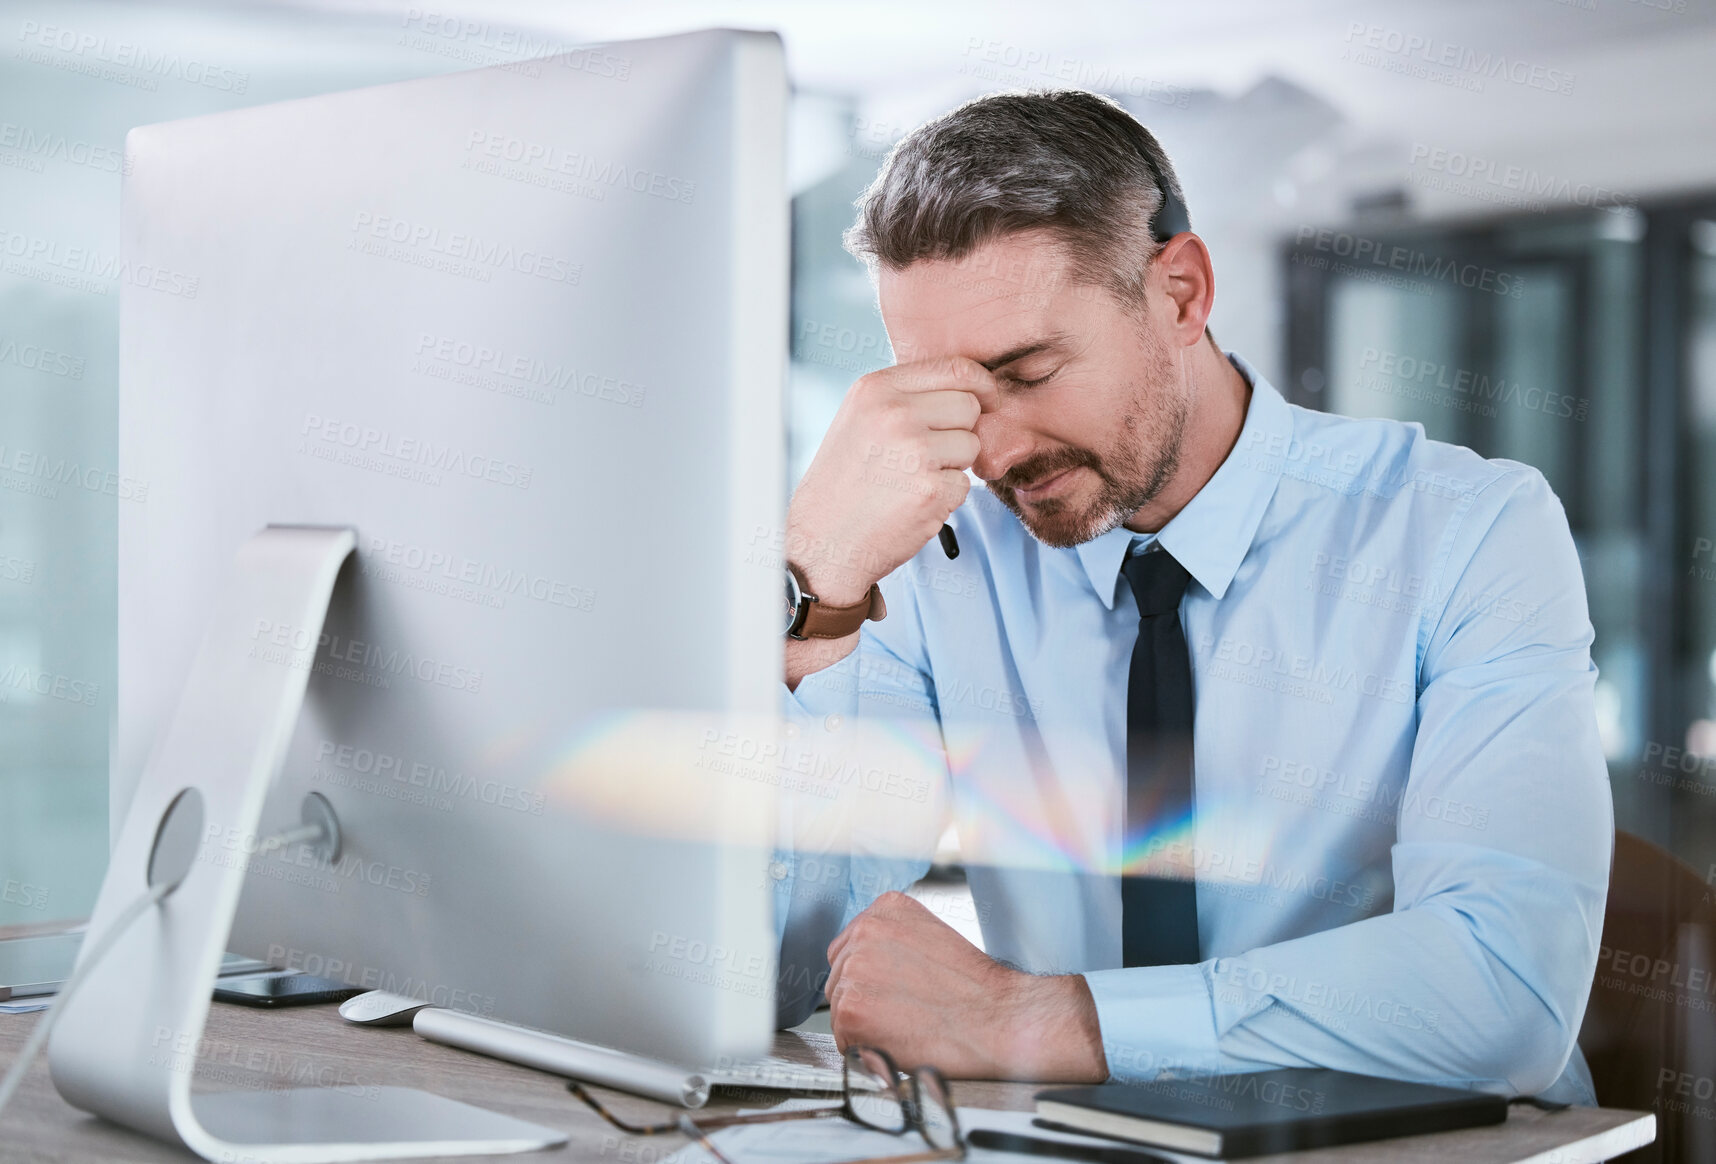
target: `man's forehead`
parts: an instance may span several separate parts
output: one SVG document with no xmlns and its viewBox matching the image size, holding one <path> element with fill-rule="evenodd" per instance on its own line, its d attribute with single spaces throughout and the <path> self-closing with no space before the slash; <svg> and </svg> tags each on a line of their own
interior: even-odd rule
<svg viewBox="0 0 1716 1164">
<path fill-rule="evenodd" d="M 1025 343 L 1049 339 L 1058 331 L 1059 308 L 1072 288 L 1071 267 L 1060 248 L 1013 235 L 978 248 L 959 259 L 921 260 L 903 269 L 883 268 L 878 277 L 879 300 L 885 324 L 900 360 L 960 353 L 986 362 Z"/>
</svg>

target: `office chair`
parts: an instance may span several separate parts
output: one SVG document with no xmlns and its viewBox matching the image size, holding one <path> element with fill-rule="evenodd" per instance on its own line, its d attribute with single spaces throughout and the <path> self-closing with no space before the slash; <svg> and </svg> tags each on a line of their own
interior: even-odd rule
<svg viewBox="0 0 1716 1164">
<path fill-rule="evenodd" d="M 1668 852 L 1636 836 L 1618 830 L 1602 938 L 1602 953 L 1579 1040 L 1593 1075 L 1599 1105 L 1657 1112 L 1658 1132 L 1655 1143 L 1619 1158 L 1631 1164 L 1692 1164 L 1716 1160 L 1716 934 L 1716 889 Z"/>
</svg>

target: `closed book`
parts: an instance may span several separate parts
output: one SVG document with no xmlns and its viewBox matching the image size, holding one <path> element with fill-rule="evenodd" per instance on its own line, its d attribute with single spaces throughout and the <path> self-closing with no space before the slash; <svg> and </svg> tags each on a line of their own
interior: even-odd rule
<svg viewBox="0 0 1716 1164">
<path fill-rule="evenodd" d="M 1290 1068 L 1246 1074 L 1212 1075 L 1137 1084 L 1114 1084 L 1043 1091 L 1036 1096 L 1038 1121 L 1065 1130 L 1101 1135 L 1200 1156 L 1234 1158 L 1504 1123 L 1508 1102 L 1504 1096 L 1453 1088 L 1370 1077 L 1321 1068 Z"/>
</svg>

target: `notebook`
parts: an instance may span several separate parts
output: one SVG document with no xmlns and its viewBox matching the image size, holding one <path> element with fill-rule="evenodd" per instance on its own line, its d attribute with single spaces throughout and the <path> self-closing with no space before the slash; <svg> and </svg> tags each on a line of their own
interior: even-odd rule
<svg viewBox="0 0 1716 1164">
<path fill-rule="evenodd" d="M 1213 1075 L 1138 1084 L 1114 1084 L 1043 1091 L 1036 1096 L 1039 1123 L 1062 1130 L 1096 1134 L 1198 1155 L 1233 1158 L 1421 1134 L 1500 1123 L 1506 1120 L 1508 1100 L 1502 1096 L 1446 1087 L 1377 1078 L 1318 1068 L 1291 1068 L 1247 1074 Z"/>
</svg>

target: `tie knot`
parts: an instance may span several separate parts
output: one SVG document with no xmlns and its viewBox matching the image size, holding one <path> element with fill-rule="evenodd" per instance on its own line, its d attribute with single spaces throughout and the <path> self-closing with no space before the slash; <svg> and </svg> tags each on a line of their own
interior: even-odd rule
<svg viewBox="0 0 1716 1164">
<path fill-rule="evenodd" d="M 1159 549 L 1129 556 L 1123 561 L 1121 569 L 1132 589 L 1141 618 L 1177 611 L 1191 576 L 1166 549 Z"/>
</svg>

